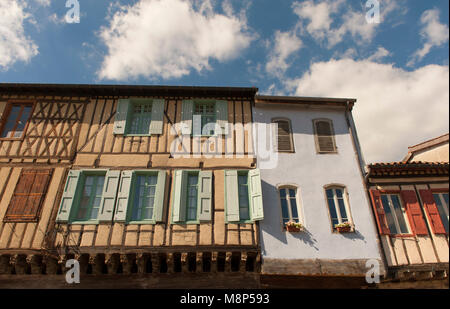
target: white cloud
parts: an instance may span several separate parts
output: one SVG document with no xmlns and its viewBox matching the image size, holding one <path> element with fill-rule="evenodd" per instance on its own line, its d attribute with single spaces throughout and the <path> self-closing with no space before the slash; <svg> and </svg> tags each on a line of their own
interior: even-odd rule
<svg viewBox="0 0 450 309">
<path fill-rule="evenodd" d="M 268 73 L 276 76 L 281 77 L 283 73 L 287 70 L 289 66 L 287 62 L 286 62 L 288 58 L 302 47 L 302 42 L 297 36 L 294 31 L 288 32 L 284 32 L 276 31 L 273 46 L 270 46 L 271 50 L 269 54 L 269 60 L 267 63 L 265 68 Z"/>
<path fill-rule="evenodd" d="M 320 1 L 310 0 L 295 3 L 292 5 L 294 13 L 300 18 L 299 23 L 302 28 L 317 41 L 321 43 L 326 43 L 328 48 L 331 48 L 343 41 L 346 35 L 350 35 L 355 42 L 359 44 L 366 44 L 371 42 L 376 33 L 377 23 L 368 23 L 366 20 L 366 13 L 364 5 L 360 10 L 354 10 L 351 5 L 343 0 L 324 0 Z M 392 0 L 381 1 L 380 8 L 381 21 L 385 20 L 387 16 L 396 10 L 400 9 L 400 5 Z"/>
<path fill-rule="evenodd" d="M 421 22 L 422 28 L 420 34 L 425 42 L 423 47 L 415 52 L 412 56 L 410 60 L 407 65 L 412 66 L 417 62 L 421 60 L 430 52 L 431 48 L 440 46 L 445 43 L 449 41 L 449 30 L 448 25 L 442 24 L 439 21 L 439 17 L 440 11 L 437 9 L 433 9 L 424 11 L 421 17 Z"/>
<path fill-rule="evenodd" d="M 381 61 L 384 58 L 391 55 L 391 54 L 388 50 L 383 47 L 380 46 L 375 53 L 368 57 L 367 60 L 377 62 L 377 61 Z"/>
<path fill-rule="evenodd" d="M 27 6 L 26 3 L 20 0 L 0 0 L 0 70 L 8 70 L 12 65 L 18 61 L 29 62 L 31 58 L 38 54 L 38 47 L 30 38 L 25 35 L 24 25 L 26 21 L 31 21 L 30 16 L 26 11 Z"/>
<path fill-rule="evenodd" d="M 449 66 L 429 65 L 411 72 L 396 68 L 389 64 L 383 64 L 372 62 L 368 60 L 357 61 L 350 59 L 333 60 L 326 62 L 313 63 L 309 71 L 303 75 L 300 79 L 287 81 L 291 84 L 295 82 L 297 86 L 296 95 L 305 96 L 345 97 L 358 99 L 353 112 L 366 162 L 393 161 L 399 161 L 406 155 L 408 146 L 416 144 L 421 141 L 446 133 L 449 129 Z"/>
<path fill-rule="evenodd" d="M 210 60 L 214 59 L 223 62 L 237 57 L 241 51 L 247 48 L 253 39 L 247 28 L 246 19 L 239 15 L 233 15 L 230 5 L 225 4 L 225 15 L 214 12 L 210 1 L 204 0 L 194 2 L 186 0 L 141 0 L 132 6 L 123 6 L 111 17 L 109 25 L 100 28 L 99 36 L 106 46 L 108 50 L 98 75 L 102 79 L 121 80 L 140 77 L 152 78 L 161 77 L 165 79 L 176 78 L 189 74 L 193 70 L 199 72 L 205 69 L 210 69 Z"/>
<path fill-rule="evenodd" d="M 40 5 L 43 6 L 48 7 L 46 6 L 50 6 L 51 2 L 51 0 L 33 0 L 36 2 Z"/>
</svg>

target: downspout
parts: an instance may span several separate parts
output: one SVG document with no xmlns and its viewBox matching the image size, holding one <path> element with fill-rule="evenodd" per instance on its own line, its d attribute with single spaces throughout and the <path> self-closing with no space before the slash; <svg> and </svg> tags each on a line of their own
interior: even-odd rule
<svg viewBox="0 0 450 309">
<path fill-rule="evenodd" d="M 372 206 L 372 205 L 369 193 L 369 189 L 368 173 L 366 169 L 366 165 L 363 156 L 360 145 L 356 130 L 356 127 L 351 113 L 353 105 L 348 100 L 345 114 L 349 131 L 357 160 L 359 164 L 361 177 L 365 191 L 367 205 Z M 383 263 L 383 268 L 382 273 L 385 278 L 387 277 L 388 264 L 386 256 L 382 246 L 381 237 L 378 230 L 377 226 L 376 219 L 373 212 L 373 207 L 368 207 L 372 210 L 370 211 L 372 224 L 374 231 L 377 236 L 377 240 L 378 250 Z"/>
</svg>

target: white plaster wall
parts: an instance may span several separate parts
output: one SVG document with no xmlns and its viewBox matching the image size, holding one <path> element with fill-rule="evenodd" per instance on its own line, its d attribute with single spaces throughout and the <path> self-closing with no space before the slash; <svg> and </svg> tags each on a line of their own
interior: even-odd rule
<svg viewBox="0 0 450 309">
<path fill-rule="evenodd" d="M 295 154 L 279 154 L 277 169 L 261 169 L 264 210 L 264 219 L 261 223 L 261 241 L 263 257 L 272 258 L 297 259 L 309 259 L 313 258 L 324 259 L 381 259 L 374 222 L 369 203 L 366 196 L 360 171 L 345 116 L 345 110 L 319 109 L 311 109 L 293 106 L 294 105 L 273 105 L 256 106 L 253 111 L 254 121 L 258 123 L 271 123 L 272 118 L 281 117 L 290 118 L 294 135 Z M 356 233 L 340 234 L 333 233 L 324 191 L 324 186 L 333 183 L 344 184 L 348 191 L 351 214 L 356 227 Z M 276 186 L 283 184 L 297 184 L 299 191 L 299 210 L 302 214 L 307 231 L 300 233 L 290 233 L 283 231 L 281 223 L 281 208 L 278 193 Z M 314 140 L 312 120 L 318 118 L 327 118 L 333 121 L 338 154 L 317 154 Z"/>
</svg>

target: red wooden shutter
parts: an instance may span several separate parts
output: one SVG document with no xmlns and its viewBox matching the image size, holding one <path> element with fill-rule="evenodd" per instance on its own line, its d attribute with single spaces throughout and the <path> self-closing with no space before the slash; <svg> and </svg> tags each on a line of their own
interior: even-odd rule
<svg viewBox="0 0 450 309">
<path fill-rule="evenodd" d="M 428 232 L 425 221 L 423 217 L 420 205 L 417 199 L 415 191 L 409 190 L 401 191 L 402 198 L 404 203 L 405 203 L 406 209 L 408 216 L 413 232 L 417 235 L 428 235 Z"/>
<path fill-rule="evenodd" d="M 23 169 L 13 195 L 5 216 L 4 221 L 9 222 L 34 222 L 39 220 L 40 209 L 43 202 L 52 173 L 53 169 Z"/>
<path fill-rule="evenodd" d="M 378 228 L 380 232 L 381 235 L 389 235 L 390 233 L 389 227 L 388 227 L 386 219 L 386 215 L 382 204 L 381 197 L 381 193 L 377 190 L 370 190 L 371 197 L 372 199 L 372 203 L 376 217 Z"/>
<path fill-rule="evenodd" d="M 434 234 L 446 234 L 446 232 L 439 213 L 431 190 L 419 190 L 419 193 L 421 197 L 424 207 L 429 219 L 430 219 L 431 227 Z"/>
</svg>

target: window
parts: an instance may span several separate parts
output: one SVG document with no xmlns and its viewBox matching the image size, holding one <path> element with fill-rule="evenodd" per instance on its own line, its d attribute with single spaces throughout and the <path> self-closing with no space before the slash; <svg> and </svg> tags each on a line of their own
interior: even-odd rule
<svg viewBox="0 0 450 309">
<path fill-rule="evenodd" d="M 22 169 L 19 179 L 14 191 L 13 196 L 7 210 L 4 220 L 6 222 L 36 222 L 39 218 L 40 212 L 53 171 L 52 169 Z"/>
<path fill-rule="evenodd" d="M 316 149 L 318 153 L 336 153 L 337 151 L 332 121 L 327 119 L 318 119 L 313 121 L 315 135 Z"/>
<path fill-rule="evenodd" d="M 327 187 L 326 190 L 326 197 L 332 224 L 334 230 L 336 225 L 347 222 L 352 223 L 350 212 L 346 195 L 345 188 L 343 187 Z"/>
<path fill-rule="evenodd" d="M 6 111 L 3 118 L 2 125 L 0 129 L 0 138 L 11 139 L 20 139 L 22 138 L 28 122 L 31 115 L 33 104 L 31 103 L 11 103 L 6 107 Z"/>
<path fill-rule="evenodd" d="M 215 104 L 214 102 L 195 102 L 195 108 L 193 116 L 194 135 L 199 136 L 199 135 L 206 136 L 211 136 L 215 134 L 216 115 Z"/>
<path fill-rule="evenodd" d="M 381 199 L 382 205 L 385 213 L 387 224 L 391 234 L 410 234 L 407 224 L 406 219 L 406 212 L 402 206 L 401 200 L 399 194 L 381 194 Z"/>
<path fill-rule="evenodd" d="M 281 205 L 282 219 L 283 226 L 284 228 L 286 223 L 291 221 L 299 223 L 300 221 L 297 204 L 297 188 L 293 187 L 289 187 L 283 186 L 285 187 L 280 187 L 279 192 Z"/>
<path fill-rule="evenodd" d="M 172 223 L 187 224 L 196 224 L 207 221 L 211 221 L 212 193 L 212 171 L 184 170 L 175 170 L 172 199 Z"/>
<path fill-rule="evenodd" d="M 114 122 L 113 132 L 114 134 L 131 135 L 142 135 L 146 136 L 156 134 L 163 134 L 164 112 L 164 107 L 165 103 L 164 99 L 142 99 L 132 98 L 130 99 L 119 99 L 117 106 L 117 109 Z"/>
<path fill-rule="evenodd" d="M 225 195 L 226 217 L 226 222 L 251 222 L 264 219 L 262 196 L 261 182 L 259 169 L 255 169 L 248 171 L 226 170 L 225 173 Z"/>
<path fill-rule="evenodd" d="M 437 207 L 439 214 L 439 215 L 444 226 L 444 228 L 447 234 L 449 233 L 449 193 L 433 193 L 433 197 Z"/>
<path fill-rule="evenodd" d="M 77 221 L 83 221 L 96 220 L 98 216 L 99 209 L 102 196 L 104 183 L 105 179 L 105 175 L 86 175 L 83 180 L 82 189 L 81 199 L 75 219 Z"/>
<path fill-rule="evenodd" d="M 133 135 L 140 134 L 149 134 L 151 120 L 152 102 L 146 103 L 133 103 L 129 130 L 129 134 Z"/>
<path fill-rule="evenodd" d="M 133 207 L 131 221 L 139 221 L 152 220 L 155 204 L 155 197 L 156 193 L 158 176 L 156 173 L 152 175 L 136 175 L 136 184 L 134 188 Z"/>
<path fill-rule="evenodd" d="M 291 125 L 289 120 L 283 120 L 279 119 L 281 120 L 273 120 L 272 122 L 276 124 L 277 124 L 277 146 L 278 152 L 294 152 L 293 139 L 292 134 Z"/>
</svg>

